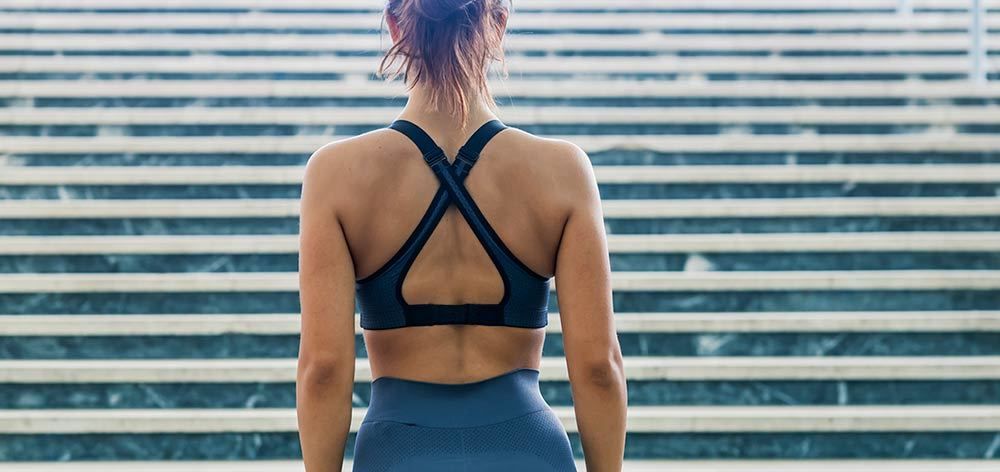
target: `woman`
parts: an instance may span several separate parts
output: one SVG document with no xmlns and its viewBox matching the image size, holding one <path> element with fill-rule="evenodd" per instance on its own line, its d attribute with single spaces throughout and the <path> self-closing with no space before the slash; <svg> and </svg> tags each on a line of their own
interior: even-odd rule
<svg viewBox="0 0 1000 472">
<path fill-rule="evenodd" d="M 340 471 L 351 423 L 355 357 L 355 309 L 357 300 L 372 377 L 371 398 L 354 443 L 354 471 L 576 471 L 567 431 L 541 395 L 538 382 L 551 278 L 555 276 L 565 354 L 578 429 L 588 472 L 621 471 L 625 438 L 626 386 L 613 319 L 608 252 L 597 183 L 587 154 L 566 140 L 541 138 L 501 123 L 487 85 L 486 70 L 493 60 L 503 60 L 502 43 L 510 7 L 505 0 L 389 0 L 384 14 L 394 44 L 383 59 L 379 73 L 397 64 L 390 77 L 404 75 L 409 93 L 407 104 L 389 126 L 327 144 L 309 157 L 301 196 L 300 267 L 302 330 L 297 379 L 297 405 L 301 443 L 307 471 Z"/>
</svg>

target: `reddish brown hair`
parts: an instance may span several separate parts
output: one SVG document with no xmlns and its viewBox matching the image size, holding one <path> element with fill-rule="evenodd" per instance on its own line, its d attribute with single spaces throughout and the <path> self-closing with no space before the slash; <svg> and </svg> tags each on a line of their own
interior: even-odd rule
<svg viewBox="0 0 1000 472">
<path fill-rule="evenodd" d="M 493 60 L 501 61 L 503 77 L 508 73 L 504 60 L 502 20 L 511 12 L 508 0 L 387 0 L 385 11 L 397 20 L 399 36 L 383 57 L 377 72 L 389 81 L 403 74 L 410 90 L 419 83 L 428 86 L 432 110 L 444 109 L 459 117 L 464 128 L 469 109 L 469 98 L 474 95 L 484 96 L 488 105 L 495 110 L 494 99 L 488 88 L 487 71 Z"/>
</svg>

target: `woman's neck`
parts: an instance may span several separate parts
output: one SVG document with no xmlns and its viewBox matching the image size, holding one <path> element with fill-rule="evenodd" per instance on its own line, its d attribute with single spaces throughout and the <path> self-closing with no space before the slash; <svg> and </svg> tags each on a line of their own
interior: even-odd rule
<svg viewBox="0 0 1000 472">
<path fill-rule="evenodd" d="M 453 114 L 444 109 L 432 110 L 428 88 L 418 84 L 409 93 L 406 104 L 397 117 L 403 119 L 420 122 L 427 132 L 444 140 L 448 139 L 459 140 L 466 134 L 473 132 L 469 128 L 485 122 L 497 116 L 488 106 L 482 96 L 473 94 L 466 95 L 469 99 L 469 107 L 464 126 L 457 114 Z M 440 146 L 445 149 L 449 142 L 438 142 Z M 462 132 L 456 131 L 463 128 Z M 456 147 L 462 144 L 458 143 Z"/>
</svg>

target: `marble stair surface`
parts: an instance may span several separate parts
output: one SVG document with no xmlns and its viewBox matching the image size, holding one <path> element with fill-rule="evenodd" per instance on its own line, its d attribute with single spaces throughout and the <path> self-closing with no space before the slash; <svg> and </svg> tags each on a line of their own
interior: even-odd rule
<svg viewBox="0 0 1000 472">
<path fill-rule="evenodd" d="M 612 266 L 616 325 L 625 360 L 630 410 L 624 472 L 1000 471 L 1000 82 L 970 81 L 970 3 L 964 0 L 577 0 L 525 0 L 515 3 L 506 44 L 510 76 L 490 78 L 504 122 L 533 133 L 574 141 L 591 155 L 602 198 Z M 327 142 L 385 126 L 405 102 L 404 86 L 372 75 L 389 40 L 381 26 L 380 2 L 369 0 L 0 0 L 0 471 L 302 471 L 294 414 L 294 374 L 299 334 L 297 271 L 298 198 L 303 166 L 310 153 Z M 567 428 L 581 470 L 585 470 L 564 356 L 557 292 L 553 289 L 540 377 L 543 395 Z M 353 432 L 369 404 L 371 372 L 357 321 Z M 1000 0 L 985 0 L 987 40 L 1000 29 Z M 347 443 L 347 471 L 355 435 Z"/>
</svg>

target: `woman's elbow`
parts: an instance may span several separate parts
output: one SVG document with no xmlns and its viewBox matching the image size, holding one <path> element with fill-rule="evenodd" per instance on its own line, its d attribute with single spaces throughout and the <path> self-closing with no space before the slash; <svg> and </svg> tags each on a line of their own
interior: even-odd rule
<svg viewBox="0 0 1000 472">
<path fill-rule="evenodd" d="M 307 394 L 314 391 L 325 392 L 333 389 L 353 387 L 354 367 L 353 361 L 324 358 L 316 358 L 300 357 L 298 364 L 296 376 L 296 384 L 301 393 Z"/>
<path fill-rule="evenodd" d="M 624 383 L 625 379 L 624 364 L 623 359 L 619 351 L 611 349 L 606 356 L 594 357 L 579 361 L 577 370 L 581 375 L 579 376 L 585 384 L 606 389 L 619 387 Z"/>
</svg>

